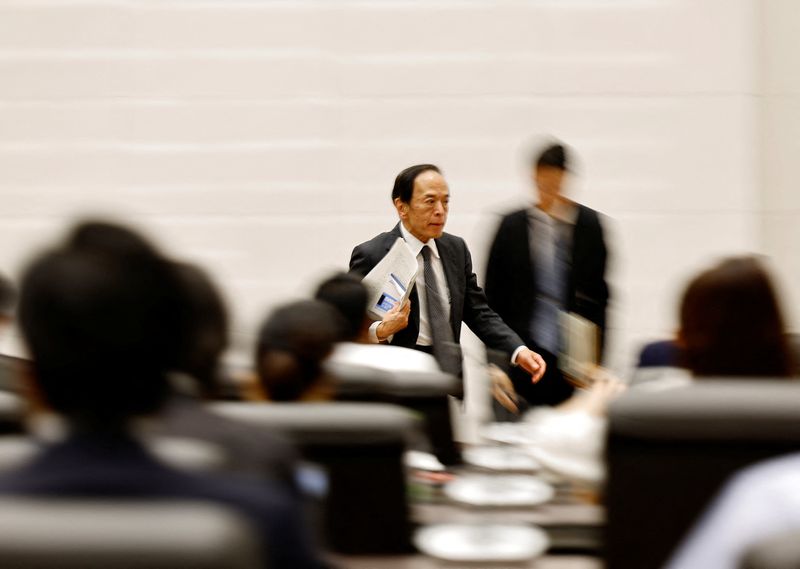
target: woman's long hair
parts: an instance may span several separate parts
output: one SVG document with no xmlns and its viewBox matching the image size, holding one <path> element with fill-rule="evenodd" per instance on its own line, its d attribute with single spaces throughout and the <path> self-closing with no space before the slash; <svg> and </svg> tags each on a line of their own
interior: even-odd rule
<svg viewBox="0 0 800 569">
<path fill-rule="evenodd" d="M 679 335 L 682 346 L 682 364 L 697 376 L 790 376 L 793 371 L 793 364 L 778 300 L 769 275 L 759 261 L 751 256 L 726 259 L 715 267 L 700 274 L 689 285 L 683 297 L 680 310 L 681 329 Z"/>
</svg>

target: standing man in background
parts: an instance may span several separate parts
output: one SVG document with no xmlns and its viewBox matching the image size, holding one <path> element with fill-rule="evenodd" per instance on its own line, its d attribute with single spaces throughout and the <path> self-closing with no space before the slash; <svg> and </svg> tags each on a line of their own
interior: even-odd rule
<svg viewBox="0 0 800 569">
<path fill-rule="evenodd" d="M 372 324 L 370 334 L 373 340 L 432 353 L 444 371 L 461 375 L 461 356 L 459 350 L 454 356 L 452 348 L 458 346 L 462 321 L 490 348 L 507 352 L 512 362 L 521 368 L 529 383 L 539 381 L 545 370 L 545 364 L 539 355 L 526 347 L 518 335 L 512 331 L 490 307 L 472 269 L 471 255 L 463 239 L 443 232 L 449 208 L 449 188 L 439 169 L 430 163 L 408 167 L 397 175 L 391 197 L 401 220 L 393 229 L 355 247 L 350 260 L 350 271 L 364 276 L 383 258 L 398 238 L 403 238 L 417 259 L 419 266 L 415 287 L 406 306 L 395 306 L 383 320 Z"/>
<path fill-rule="evenodd" d="M 533 389 L 515 369 L 510 374 L 515 390 L 532 405 L 555 405 L 569 398 L 574 389 L 558 369 L 558 355 L 561 350 L 560 323 L 562 312 L 572 312 L 594 323 L 599 331 L 599 347 L 602 352 L 609 292 L 605 279 L 607 255 L 603 229 L 597 212 L 565 197 L 562 192 L 571 168 L 569 152 L 563 144 L 554 143 L 531 160 L 531 177 L 538 191 L 538 202 L 533 206 L 512 212 L 503 217 L 491 247 L 486 274 L 486 293 L 490 305 L 504 321 L 543 357 L 547 365 L 543 380 Z"/>
</svg>

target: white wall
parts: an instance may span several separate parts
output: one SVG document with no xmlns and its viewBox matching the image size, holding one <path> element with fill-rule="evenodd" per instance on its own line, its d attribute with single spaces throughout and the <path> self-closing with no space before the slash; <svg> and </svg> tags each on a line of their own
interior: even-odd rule
<svg viewBox="0 0 800 569">
<path fill-rule="evenodd" d="M 480 275 L 496 213 L 530 198 L 520 167 L 520 146 L 533 135 L 551 133 L 571 144 L 582 158 L 584 175 L 575 191 L 578 199 L 606 213 L 612 238 L 614 311 L 611 362 L 620 369 L 629 362 L 635 342 L 672 331 L 675 299 L 687 275 L 712 256 L 757 248 L 759 235 L 758 154 L 758 12 L 755 0 L 455 0 L 405 1 L 0 0 L 0 269 L 15 272 L 31 251 L 63 229 L 66 219 L 83 212 L 110 212 L 151 232 L 172 251 L 207 265 L 221 282 L 234 306 L 240 333 L 250 331 L 269 305 L 307 292 L 319 276 L 346 265 L 352 247 L 395 223 L 388 195 L 396 172 L 414 161 L 439 163 L 448 177 L 453 195 L 449 230 L 469 240 Z M 797 93 L 796 74 L 789 86 Z"/>
<path fill-rule="evenodd" d="M 795 330 L 800 329 L 800 312 L 796 303 L 800 300 L 800 255 L 797 248 L 800 243 L 800 184 L 800 72 L 800 51 L 797 46 L 800 35 L 800 3 L 789 0 L 765 0 L 762 4 L 762 48 L 761 167 L 763 220 L 761 224 L 763 249 L 773 260 L 772 267 L 780 274 L 784 301 L 784 310 L 790 314 L 790 323 Z"/>
</svg>

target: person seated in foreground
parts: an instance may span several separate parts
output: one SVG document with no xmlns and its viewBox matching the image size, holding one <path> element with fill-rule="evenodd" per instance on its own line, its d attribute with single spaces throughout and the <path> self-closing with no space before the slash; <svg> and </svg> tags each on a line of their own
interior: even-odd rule
<svg viewBox="0 0 800 569">
<path fill-rule="evenodd" d="M 680 329 L 675 340 L 649 343 L 642 351 L 638 367 L 675 367 L 687 369 L 694 377 L 713 376 L 738 377 L 760 376 L 783 377 L 794 374 L 795 364 L 778 299 L 771 278 L 762 264 L 754 257 L 745 256 L 726 259 L 697 276 L 689 285 L 683 297 L 680 310 Z"/>
<path fill-rule="evenodd" d="M 771 277 L 758 259 L 751 256 L 728 258 L 696 277 L 691 283 L 684 294 L 680 310 L 680 328 L 677 339 L 681 354 L 680 364 L 691 372 L 694 377 L 787 377 L 792 375 L 794 367 L 781 308 Z"/>
<path fill-rule="evenodd" d="M 61 415 L 68 426 L 66 438 L 47 445 L 25 465 L 0 476 L 0 494 L 38 497 L 83 498 L 126 497 L 208 501 L 225 505 L 247 517 L 261 536 L 268 568 L 319 567 L 293 497 L 272 485 L 180 472 L 156 460 L 136 438 L 134 424 L 138 418 L 156 415 L 169 393 L 167 373 L 177 367 L 181 344 L 186 338 L 185 304 L 181 287 L 172 264 L 156 253 L 153 247 L 127 249 L 123 252 L 77 247 L 74 242 L 39 255 L 26 270 L 21 283 L 19 321 L 33 358 L 33 385 L 42 405 Z"/>
<path fill-rule="evenodd" d="M 228 315 L 223 299 L 207 274 L 198 267 L 178 262 L 175 266 L 188 306 L 188 329 L 187 340 L 181 348 L 177 369 L 181 373 L 162 414 L 158 423 L 158 432 L 166 435 L 201 439 L 223 449 L 227 459 L 226 471 L 255 478 L 266 478 L 277 482 L 296 492 L 296 469 L 299 455 L 289 440 L 275 433 L 226 418 L 207 409 L 205 403 L 218 398 L 220 388 L 219 361 L 228 343 Z"/>
<path fill-rule="evenodd" d="M 182 289 L 186 335 L 180 346 L 176 371 L 170 374 L 171 395 L 155 426 L 155 431 L 162 435 L 198 439 L 211 443 L 225 455 L 227 472 L 258 478 L 266 478 L 282 484 L 291 491 L 295 491 L 295 467 L 298 456 L 291 444 L 279 435 L 225 418 L 206 409 L 204 402 L 216 399 L 220 390 L 219 361 L 228 344 L 228 313 L 223 298 L 209 276 L 200 268 L 187 263 L 174 263 L 173 267 Z M 67 239 L 69 244 L 76 249 L 122 255 L 139 253 L 157 255 L 154 247 L 139 235 L 125 227 L 102 221 L 87 221 L 75 228 Z"/>
<path fill-rule="evenodd" d="M 303 300 L 281 305 L 271 313 L 260 328 L 255 356 L 255 366 L 258 378 L 258 388 L 252 398 L 277 402 L 305 401 L 331 401 L 334 396 L 334 383 L 323 368 L 323 362 L 331 353 L 335 344 L 341 336 L 344 323 L 339 313 L 327 303 L 315 300 Z"/>
</svg>

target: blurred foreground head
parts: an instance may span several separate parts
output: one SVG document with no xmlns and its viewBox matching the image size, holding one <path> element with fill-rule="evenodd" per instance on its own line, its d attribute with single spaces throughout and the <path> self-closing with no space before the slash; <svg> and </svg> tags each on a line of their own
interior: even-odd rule
<svg viewBox="0 0 800 569">
<path fill-rule="evenodd" d="M 689 285 L 684 294 L 680 310 L 681 325 L 679 335 L 684 366 L 698 376 L 791 376 L 793 367 L 783 320 L 775 290 L 768 273 L 758 260 L 752 257 L 729 258 L 697 276 Z"/>
<path fill-rule="evenodd" d="M 228 313 L 223 298 L 208 274 L 198 267 L 187 263 L 176 263 L 175 267 L 187 307 L 186 339 L 181 345 L 178 364 L 178 370 L 187 374 L 196 381 L 203 395 L 212 399 L 219 390 L 218 371 L 219 359 L 228 345 Z"/>
<path fill-rule="evenodd" d="M 17 301 L 17 291 L 15 286 L 8 278 L 1 274 L 0 275 L 0 319 L 11 318 Z"/>
<path fill-rule="evenodd" d="M 303 300 L 280 306 L 272 312 L 260 329 L 256 354 L 256 368 L 262 388 L 269 399 L 275 401 L 289 401 L 331 398 L 332 394 L 326 383 L 322 368 L 322 362 L 331 352 L 335 343 L 341 338 L 343 325 L 342 316 L 328 303 L 316 300 Z"/>
<path fill-rule="evenodd" d="M 328 303 L 338 310 L 346 322 L 346 328 L 340 341 L 347 341 L 354 342 L 362 340 L 366 341 L 371 320 L 367 318 L 366 310 L 368 299 L 367 291 L 360 278 L 348 273 L 338 273 L 320 283 L 315 294 L 315 298 Z"/>
<path fill-rule="evenodd" d="M 185 334 L 181 343 L 176 370 L 186 373 L 195 381 L 204 396 L 213 397 L 218 389 L 217 375 L 218 361 L 228 342 L 228 313 L 223 299 L 217 288 L 208 275 L 199 267 L 186 263 L 174 263 L 174 269 L 182 290 L 183 312 L 187 319 L 184 326 Z M 81 223 L 72 230 L 67 240 L 68 246 L 78 249 L 121 257 L 132 255 L 142 255 L 161 256 L 156 248 L 139 234 L 123 226 L 103 221 L 94 220 Z"/>
<path fill-rule="evenodd" d="M 19 310 L 20 325 L 34 359 L 34 372 L 38 390 L 47 404 L 79 426 L 92 429 L 122 427 L 132 416 L 149 414 L 158 410 L 167 392 L 167 372 L 175 367 L 185 327 L 180 286 L 172 266 L 145 239 L 126 229 L 107 224 L 100 234 L 121 237 L 124 242 L 87 241 L 81 237 L 92 223 L 76 227 L 63 246 L 44 253 L 32 262 L 22 277 Z"/>
</svg>

